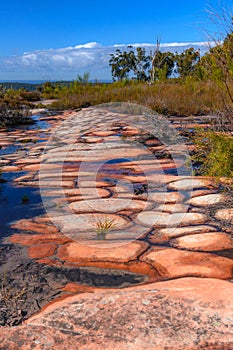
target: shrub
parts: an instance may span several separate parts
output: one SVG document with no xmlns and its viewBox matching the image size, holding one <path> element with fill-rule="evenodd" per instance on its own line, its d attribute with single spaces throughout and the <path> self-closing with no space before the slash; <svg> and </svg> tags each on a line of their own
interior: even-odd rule
<svg viewBox="0 0 233 350">
<path fill-rule="evenodd" d="M 21 91 L 20 93 L 20 97 L 21 97 L 23 101 L 33 102 L 38 101 L 40 100 L 41 94 L 37 91 L 27 92 L 29 91 Z"/>
<path fill-rule="evenodd" d="M 13 126 L 21 124 L 28 124 L 33 123 L 32 119 L 31 119 L 29 110 L 26 106 L 14 101 L 12 102 L 4 101 L 0 101 L 0 128 L 4 127 Z"/>
<path fill-rule="evenodd" d="M 196 153 L 193 158 L 196 161 L 201 162 L 200 172 L 204 175 L 219 177 L 233 177 L 233 156 L 232 158 L 233 150 L 233 137 L 222 133 L 218 133 L 211 131 L 206 132 L 202 131 L 195 136 L 194 141 L 196 145 Z"/>
</svg>

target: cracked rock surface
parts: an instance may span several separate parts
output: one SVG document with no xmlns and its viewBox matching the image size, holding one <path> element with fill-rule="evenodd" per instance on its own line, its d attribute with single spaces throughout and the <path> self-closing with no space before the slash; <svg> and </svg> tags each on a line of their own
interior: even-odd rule
<svg viewBox="0 0 233 350">
<path fill-rule="evenodd" d="M 210 179 L 185 175 L 181 171 L 185 165 L 179 157 L 179 146 L 167 149 L 158 138 L 150 136 L 143 128 L 143 115 L 139 121 L 134 116 L 101 109 L 89 108 L 79 112 L 70 112 L 48 118 L 49 128 L 42 130 L 0 132 L 0 144 L 5 151 L 1 154 L 2 174 L 15 173 L 14 184 L 16 188 L 40 188 L 47 212 L 18 220 L 11 224 L 11 233 L 3 241 L 0 271 L 2 282 L 1 325 L 22 325 L 12 328 L 0 328 L 0 349 L 55 349 L 62 350 L 123 349 L 171 349 L 175 350 L 192 349 L 233 350 L 233 287 L 232 192 L 221 192 L 221 186 Z M 7 151 L 9 147 L 16 147 L 23 142 L 25 147 L 13 152 Z M 96 229 L 104 223 L 110 224 L 110 229 L 105 231 Z M 8 296 L 10 290 L 17 297 L 9 303 Z M 7 267 L 7 281 L 3 275 Z M 56 129 L 60 121 L 64 122 Z"/>
</svg>

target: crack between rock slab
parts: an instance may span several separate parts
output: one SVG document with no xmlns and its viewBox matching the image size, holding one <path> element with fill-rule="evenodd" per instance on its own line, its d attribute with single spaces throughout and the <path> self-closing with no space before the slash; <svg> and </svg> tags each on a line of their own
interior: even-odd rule
<svg viewBox="0 0 233 350">
<path fill-rule="evenodd" d="M 128 273 L 129 273 L 135 276 L 142 276 L 143 280 L 141 282 L 134 284 L 137 285 L 141 285 L 148 284 L 148 281 L 146 281 L 147 278 L 152 279 L 150 278 L 154 279 L 155 278 L 150 276 L 150 275 L 138 272 L 133 272 L 127 269 L 128 268 L 122 269 L 122 263 L 126 267 L 130 267 L 130 262 L 136 262 L 143 263 L 151 267 L 151 268 L 154 272 L 155 275 L 160 275 L 156 269 L 153 266 L 146 262 L 141 261 L 133 260 L 126 262 L 116 263 L 112 261 L 106 261 L 101 260 L 99 261 L 92 261 L 91 263 L 96 265 L 88 265 L 84 262 L 71 263 L 67 264 L 65 261 L 62 263 L 62 267 L 66 269 L 70 267 L 71 268 L 97 268 L 100 270 L 105 270 L 107 269 L 111 273 L 112 270 L 116 270 L 123 273 L 123 274 Z M 100 267 L 99 268 L 98 263 L 104 263 L 114 264 L 114 266 L 110 268 L 111 267 Z M 116 265 L 121 265 L 119 266 Z"/>
<path fill-rule="evenodd" d="M 219 255 L 215 252 L 217 251 L 207 250 L 194 249 L 182 247 L 177 247 L 173 245 L 171 245 L 172 241 L 168 246 L 171 248 L 172 248 L 183 251 L 192 252 L 203 253 L 213 255 Z M 222 250 L 217 250 L 220 252 L 228 251 L 232 249 L 224 249 Z M 155 245 L 156 247 L 156 244 Z"/>
<path fill-rule="evenodd" d="M 132 262 L 139 262 L 144 263 L 149 266 L 150 266 L 152 270 L 156 273 L 158 273 L 158 275 L 162 277 L 159 272 L 153 265 L 148 262 L 141 260 L 141 257 L 145 254 L 151 249 L 151 245 L 149 245 L 146 249 L 137 256 L 136 259 L 129 260 L 127 263 L 128 264 Z M 145 276 L 151 277 L 146 274 Z"/>
</svg>

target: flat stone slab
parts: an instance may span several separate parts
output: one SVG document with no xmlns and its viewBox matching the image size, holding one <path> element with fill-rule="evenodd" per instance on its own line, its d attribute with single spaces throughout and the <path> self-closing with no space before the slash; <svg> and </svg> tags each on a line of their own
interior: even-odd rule
<svg viewBox="0 0 233 350">
<path fill-rule="evenodd" d="M 41 187 L 50 188 L 57 188 L 55 187 L 61 188 L 65 187 L 66 188 L 73 188 L 75 185 L 74 181 L 68 180 L 61 180 L 45 179 L 41 179 L 39 183 L 40 188 Z"/>
<path fill-rule="evenodd" d="M 212 233 L 207 233 L 191 235 L 185 236 L 175 239 L 170 242 L 171 245 L 177 248 L 183 248 L 192 250 L 211 251 L 229 250 L 233 249 L 233 242 L 232 238 L 228 235 L 224 233 L 216 232 L 210 232 Z"/>
<path fill-rule="evenodd" d="M 44 179 L 57 180 L 57 178 L 61 177 L 59 171 L 50 171 L 48 172 L 41 172 L 40 175 L 40 180 Z M 67 178 L 75 178 L 75 180 L 78 176 L 78 170 L 72 171 L 63 170 L 62 173 L 62 179 Z"/>
<path fill-rule="evenodd" d="M 22 219 L 11 225 L 12 228 L 19 230 L 26 231 L 30 231 L 38 233 L 46 234 L 48 235 L 52 234 L 56 234 L 58 233 L 58 229 L 54 226 L 41 223 L 34 222 L 33 220 L 29 219 Z"/>
<path fill-rule="evenodd" d="M 115 134 L 115 132 L 113 131 L 109 131 L 99 130 L 101 131 L 96 131 L 92 133 L 94 136 L 105 137 L 111 136 Z"/>
<path fill-rule="evenodd" d="M 188 211 L 189 206 L 184 204 L 177 203 L 175 204 L 163 204 L 156 207 L 156 211 L 159 211 L 171 213 L 184 213 Z"/>
<path fill-rule="evenodd" d="M 173 248 L 169 248 L 162 250 L 152 249 L 146 253 L 139 259 L 150 264 L 156 268 L 160 275 L 165 277 L 172 278 L 191 276 L 210 278 L 225 279 L 231 279 L 233 276 L 233 260 L 223 257 L 207 253 L 197 252 L 193 252 L 180 250 Z"/>
<path fill-rule="evenodd" d="M 50 243 L 63 244 L 68 242 L 71 240 L 67 237 L 59 234 L 53 233 L 49 233 L 33 234 L 24 234 L 20 233 L 22 234 L 15 234 L 10 237 L 10 242 L 20 244 L 24 246 L 29 246 L 41 244 Z"/>
<path fill-rule="evenodd" d="M 13 165 L 8 165 L 10 166 L 2 166 L 1 168 L 2 172 L 16 172 L 21 171 L 21 167 Z"/>
<path fill-rule="evenodd" d="M 79 182 L 78 180 L 78 185 L 83 188 L 92 188 L 101 187 L 99 188 L 104 187 L 111 187 L 111 184 L 109 182 L 105 181 L 92 181 L 84 180 L 80 180 Z"/>
<path fill-rule="evenodd" d="M 76 242 L 72 242 L 65 245 L 60 248 L 58 252 L 58 257 L 62 260 L 69 262 L 85 263 L 90 262 L 97 262 L 101 261 L 104 262 L 125 263 L 135 259 L 148 248 L 148 243 L 135 241 L 118 247 L 113 247 L 112 246 L 110 250 L 109 247 L 103 248 L 96 246 L 87 246 Z"/>
<path fill-rule="evenodd" d="M 35 158 L 29 158 L 25 159 L 27 158 L 17 160 L 16 162 L 15 160 L 15 164 L 20 165 L 27 165 L 36 164 L 40 163 L 42 159 L 39 157 Z"/>
<path fill-rule="evenodd" d="M 225 196 L 221 194 L 207 194 L 209 195 L 200 196 L 193 198 L 189 199 L 186 203 L 196 206 L 205 206 L 217 204 L 226 200 Z"/>
<path fill-rule="evenodd" d="M 87 200 L 89 201 L 74 202 L 69 206 L 71 210 L 75 212 L 76 213 L 89 213 L 96 212 L 111 213 L 115 213 L 124 210 L 129 210 L 133 212 L 142 211 L 145 209 L 151 209 L 154 205 L 145 201 L 135 200 L 131 200 L 115 198 L 106 198 L 108 199 Z"/>
<path fill-rule="evenodd" d="M 177 227 L 163 228 L 154 232 L 154 236 L 158 235 L 160 236 L 167 237 L 168 239 L 185 235 L 205 233 L 216 231 L 218 230 L 214 227 L 209 225 L 197 225 L 195 226 Z"/>
<path fill-rule="evenodd" d="M 110 196 L 110 192 L 107 189 L 99 187 L 93 188 L 83 187 L 82 189 L 78 188 L 66 188 L 62 189 L 62 188 L 55 190 L 51 189 L 51 190 L 47 189 L 43 189 L 43 193 L 42 191 L 43 196 L 48 197 L 64 198 L 64 196 L 67 197 L 80 196 L 79 200 L 88 200 L 96 198 L 105 198 Z"/>
<path fill-rule="evenodd" d="M 210 194 L 214 194 L 216 193 L 216 189 L 194 189 L 193 191 L 189 191 L 188 193 L 190 198 L 198 197 L 200 196 L 204 196 Z"/>
<path fill-rule="evenodd" d="M 77 234 L 77 239 L 79 236 L 79 232 L 85 232 L 96 231 L 96 226 L 99 221 L 103 223 L 107 221 L 111 221 L 114 223 L 115 229 L 119 229 L 119 230 L 127 228 L 130 224 L 128 220 L 119 215 L 111 214 L 98 213 L 94 213 L 66 215 L 67 214 L 58 216 L 56 212 L 52 217 L 54 222 L 60 229 L 61 233 L 65 234 L 72 233 Z"/>
<path fill-rule="evenodd" d="M 69 162 L 78 162 L 83 161 L 90 162 L 103 161 L 115 159 L 119 157 L 116 152 L 116 149 L 106 148 L 106 144 L 98 143 L 100 149 L 97 149 L 97 144 L 95 145 L 95 149 L 90 150 L 86 150 L 74 151 L 68 153 L 66 152 L 63 153 L 61 152 L 54 153 L 54 152 L 47 153 L 44 157 L 44 161 L 47 163 Z M 143 148 L 130 147 L 130 148 L 122 144 L 120 148 L 120 156 L 127 155 L 127 159 L 131 159 L 131 158 L 143 156 L 150 155 L 150 152 Z M 25 162 L 20 162 L 16 164 L 24 163 Z"/>
<path fill-rule="evenodd" d="M 212 350 L 229 350 L 233 348 L 233 334 L 232 323 L 233 313 L 232 308 L 233 292 L 232 283 L 213 279 L 191 278 L 183 278 L 174 280 L 136 287 L 105 291 L 101 289 L 79 294 L 57 302 L 49 306 L 39 314 L 29 319 L 26 324 L 17 327 L 0 329 L 1 349 L 17 350 L 39 349 L 74 350 L 78 349 L 83 350 L 110 350 L 114 349 L 129 350 L 161 350 L 165 349 L 180 350 L 195 350 L 199 349 Z"/>
<path fill-rule="evenodd" d="M 168 185 L 168 189 L 175 190 L 190 190 L 198 188 L 207 187 L 208 187 L 212 184 L 211 183 L 209 180 L 190 178 L 192 179 L 187 178 L 189 179 L 184 179 L 169 183 Z"/>
<path fill-rule="evenodd" d="M 186 197 L 182 194 L 178 192 L 154 192 L 156 193 L 150 192 L 149 195 L 149 200 L 150 200 L 156 203 L 173 203 L 182 202 L 185 198 Z M 156 176 L 155 179 L 156 181 Z"/>
<path fill-rule="evenodd" d="M 53 243 L 43 243 L 41 244 L 36 244 L 28 248 L 28 255 L 33 259 L 42 258 L 46 258 L 54 255 L 57 249 L 57 244 Z"/>
<path fill-rule="evenodd" d="M 154 211 L 146 211 L 139 213 L 137 216 L 136 221 L 143 225 L 150 227 L 153 226 L 158 226 L 162 227 L 165 226 L 181 226 L 192 225 L 201 224 L 205 223 L 208 219 L 206 215 L 201 213 L 179 213 L 171 214 L 162 212 Z"/>
<path fill-rule="evenodd" d="M 40 168 L 40 164 L 38 163 L 39 164 L 34 164 L 23 166 L 23 170 L 26 171 L 38 171 Z"/>
<path fill-rule="evenodd" d="M 220 209 L 216 212 L 215 216 L 217 219 L 224 220 L 228 221 L 233 224 L 233 208 L 226 208 L 224 209 Z"/>
<path fill-rule="evenodd" d="M 175 238 L 189 235 L 193 235 L 203 233 L 213 232 L 217 231 L 217 229 L 211 226 L 207 225 L 195 225 L 197 226 L 177 227 L 169 227 L 160 229 L 156 228 L 149 236 L 149 241 L 152 243 L 162 243 L 167 242 Z"/>
</svg>

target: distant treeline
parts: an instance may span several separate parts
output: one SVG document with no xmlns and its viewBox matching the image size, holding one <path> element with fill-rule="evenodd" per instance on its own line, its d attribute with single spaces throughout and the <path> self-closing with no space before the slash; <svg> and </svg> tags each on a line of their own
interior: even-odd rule
<svg viewBox="0 0 233 350">
<path fill-rule="evenodd" d="M 17 90 L 24 89 L 28 91 L 34 91 L 38 90 L 39 91 L 43 89 L 44 83 L 36 83 L 18 82 L 1 82 L 0 85 L 3 89 L 8 90 L 8 89 Z M 61 87 L 70 86 L 72 83 L 72 81 L 59 81 L 51 83 L 53 84 L 53 85 Z"/>
</svg>

